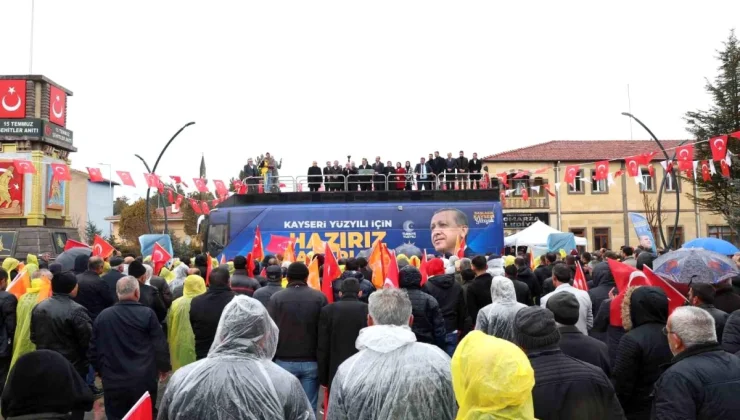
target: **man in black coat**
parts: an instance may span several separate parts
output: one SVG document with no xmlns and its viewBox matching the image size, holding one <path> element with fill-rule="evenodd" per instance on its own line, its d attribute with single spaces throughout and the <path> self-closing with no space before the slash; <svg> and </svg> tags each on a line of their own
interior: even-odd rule
<svg viewBox="0 0 740 420">
<path fill-rule="evenodd" d="M 363 274 L 360 270 L 358 260 L 354 258 L 349 258 L 345 263 L 345 270 L 338 279 L 332 281 L 332 285 L 334 301 L 339 301 L 340 297 L 341 286 L 344 280 L 352 278 L 357 280 L 360 288 L 358 299 L 362 302 L 367 303 L 370 295 L 376 290 L 371 281 L 365 278 Z"/>
<path fill-rule="evenodd" d="M 372 176 L 360 174 L 359 178 L 360 186 L 360 191 L 368 191 L 372 190 Z M 363 158 L 361 164 L 358 168 L 358 174 L 361 171 L 365 172 L 373 169 L 373 167 L 368 163 L 367 159 Z"/>
<path fill-rule="evenodd" d="M 544 257 L 545 263 L 538 266 L 534 271 L 534 273 L 541 287 L 544 286 L 545 281 L 552 278 L 552 268 L 553 263 L 557 260 L 557 255 L 553 252 L 548 252 Z"/>
<path fill-rule="evenodd" d="M 109 263 L 111 268 L 106 274 L 102 276 L 102 280 L 107 284 L 108 288 L 111 293 L 111 297 L 113 302 L 117 302 L 116 285 L 117 281 L 124 276 L 123 271 L 124 266 L 124 262 L 123 258 L 114 256 L 110 258 Z"/>
<path fill-rule="evenodd" d="M 456 177 L 455 174 L 458 169 L 457 163 L 456 159 L 453 158 L 451 153 L 447 153 L 447 159 L 445 160 L 444 173 L 446 189 L 449 190 L 455 190 L 455 181 Z"/>
<path fill-rule="evenodd" d="M 552 312 L 557 323 L 561 338 L 559 343 L 561 351 L 565 354 L 574 358 L 591 364 L 602 369 L 606 376 L 610 378 L 611 370 L 611 366 L 608 349 L 605 343 L 597 339 L 583 334 L 575 325 L 579 318 L 579 311 L 580 305 L 577 298 L 573 295 L 569 293 L 561 293 L 553 295 L 549 298 L 546 304 L 547 308 Z"/>
<path fill-rule="evenodd" d="M 88 269 L 84 272 L 77 275 L 78 292 L 74 300 L 88 310 L 91 318 L 94 321 L 99 313 L 103 310 L 113 305 L 114 301 L 112 294 L 107 283 L 101 277 L 103 270 L 104 262 L 101 257 L 91 257 L 88 261 Z"/>
<path fill-rule="evenodd" d="M 173 296 L 170 289 L 169 285 L 165 279 L 159 276 L 153 274 L 153 267 L 149 263 L 145 264 L 145 268 L 147 271 L 147 275 L 149 278 L 148 284 L 153 287 L 156 288 L 164 304 L 166 309 L 169 309 L 171 305 L 173 300 Z"/>
<path fill-rule="evenodd" d="M 148 274 L 144 265 L 138 261 L 133 261 L 128 268 L 128 273 L 139 281 L 140 287 L 139 302 L 143 305 L 152 309 L 155 313 L 160 323 L 164 322 L 166 317 L 167 311 L 164 302 L 156 288 L 146 284 Z"/>
<path fill-rule="evenodd" d="M 542 295 L 542 290 L 539 282 L 530 268 L 528 263 L 525 259 L 521 257 L 517 257 L 515 260 L 515 265 L 517 268 L 517 280 L 524 282 L 529 287 L 532 298 L 538 300 Z"/>
<path fill-rule="evenodd" d="M 418 342 L 436 345 L 444 351 L 446 346 L 446 334 L 444 318 L 442 316 L 438 303 L 435 298 L 421 290 L 421 274 L 417 268 L 409 265 L 400 270 L 399 275 L 399 286 L 406 290 L 412 305 L 412 313 L 414 320 L 413 324 L 411 328 L 415 335 Z"/>
<path fill-rule="evenodd" d="M 250 276 L 247 272 L 247 261 L 245 257 L 239 255 L 234 258 L 233 262 L 234 268 L 234 272 L 231 278 L 231 290 L 235 293 L 241 295 L 246 295 L 252 298 L 256 290 L 260 288 L 260 283 L 255 279 Z"/>
<path fill-rule="evenodd" d="M 248 158 L 247 166 L 246 164 L 243 169 L 245 178 L 249 193 L 257 193 L 257 187 L 260 181 L 260 174 L 259 169 L 253 162 L 253 158 Z"/>
<path fill-rule="evenodd" d="M 673 358 L 655 385 L 651 418 L 659 420 L 673 419 L 677 420 L 688 419 L 706 420 L 721 419 L 740 419 L 740 358 L 723 350 L 717 342 L 712 323 L 712 317 L 705 312 L 693 307 L 679 307 L 671 315 L 666 326 L 666 331 Z"/>
<path fill-rule="evenodd" d="M 483 256 L 476 256 L 471 261 L 476 276 L 473 281 L 466 289 L 466 304 L 470 317 L 473 321 L 477 319 L 478 311 L 484 307 L 492 303 L 491 290 L 492 276 L 487 273 L 487 259 Z"/>
<path fill-rule="evenodd" d="M 431 186 L 434 185 L 434 172 L 432 167 L 423 157 L 420 159 L 420 163 L 417 163 L 414 169 L 414 174 L 415 174 L 418 187 L 416 188 L 419 190 L 426 190 L 435 189 Z"/>
<path fill-rule="evenodd" d="M 480 189 L 480 181 L 482 177 L 481 170 L 482 172 L 482 161 L 478 159 L 477 153 L 473 153 L 472 157 L 468 164 L 468 172 L 472 173 L 470 174 L 471 184 L 471 188 Z"/>
<path fill-rule="evenodd" d="M 609 298 L 609 292 L 615 289 L 613 293 L 617 296 L 618 292 L 615 288 L 616 286 L 614 278 L 607 262 L 602 262 L 595 265 L 592 271 L 592 286 L 588 291 L 588 293 L 592 303 L 592 311 L 594 318 L 595 318 L 603 301 Z"/>
<path fill-rule="evenodd" d="M 322 170 L 324 181 L 324 191 L 331 191 L 331 182 L 332 166 L 330 161 L 327 161 L 325 166 Z"/>
<path fill-rule="evenodd" d="M 533 299 L 530 290 L 529 286 L 525 283 L 517 279 L 518 272 L 517 267 L 513 264 L 505 267 L 504 271 L 507 278 L 511 280 L 514 285 L 516 296 L 517 302 L 521 303 L 528 306 L 533 306 Z"/>
<path fill-rule="evenodd" d="M 197 360 L 203 359 L 207 356 L 214 339 L 220 318 L 223 311 L 226 306 L 233 298 L 235 294 L 229 286 L 229 273 L 227 267 L 219 267 L 211 271 L 209 287 L 206 293 L 196 297 L 191 301 L 190 314 L 190 322 L 194 335 L 196 356 Z"/>
<path fill-rule="evenodd" d="M 282 285 L 282 271 L 280 267 L 276 265 L 271 265 L 266 268 L 267 284 L 254 292 L 253 298 L 261 302 L 266 308 L 270 299 L 273 295 L 283 290 Z M 233 276 L 232 278 L 232 288 L 233 286 Z"/>
<path fill-rule="evenodd" d="M 345 178 L 347 185 L 347 191 L 357 191 L 358 189 L 359 179 L 358 174 L 358 170 L 354 161 L 350 163 L 348 162 L 342 172 Z"/>
<path fill-rule="evenodd" d="M 320 292 L 309 287 L 306 282 L 309 274 L 308 269 L 304 263 L 300 262 L 291 263 L 287 271 L 288 284 L 285 290 L 275 293 L 269 300 L 267 306 L 268 312 L 281 332 L 279 336 L 277 348 L 274 359 L 277 364 L 298 378 L 312 406 L 316 410 L 319 390 L 317 355 L 319 321 L 322 308 L 328 304 L 327 298 Z"/>
<path fill-rule="evenodd" d="M 691 285 L 689 292 L 689 301 L 692 305 L 700 308 L 708 312 L 714 318 L 717 341 L 722 344 L 723 334 L 729 314 L 716 308 L 713 304 L 715 299 L 715 290 L 710 284 L 700 283 L 695 283 Z"/>
<path fill-rule="evenodd" d="M 430 164 L 432 164 L 432 167 L 437 178 L 436 188 L 442 190 L 442 175 L 446 170 L 447 164 L 444 158 L 440 155 L 438 151 L 434 151 L 434 157 L 433 162 L 430 158 Z"/>
<path fill-rule="evenodd" d="M 461 285 L 455 281 L 455 274 L 440 274 L 428 278 L 428 280 L 421 289 L 436 299 L 440 309 L 444 321 L 446 334 L 445 337 L 445 352 L 452 357 L 465 327 L 465 320 L 468 315 L 465 303 L 465 296 Z"/>
<path fill-rule="evenodd" d="M 322 173 L 321 168 L 319 168 L 316 161 L 312 161 L 312 166 L 308 168 L 308 184 L 310 192 L 317 192 L 321 186 L 322 180 Z"/>
<path fill-rule="evenodd" d="M 552 312 L 540 307 L 534 306 L 520 309 L 517 313 L 514 322 L 514 341 L 527 355 L 534 371 L 535 385 L 532 391 L 535 417 L 540 420 L 561 419 L 605 419 L 624 419 L 624 414 L 609 379 L 601 369 L 593 365 L 564 354 L 559 345 L 560 335 Z"/>
<path fill-rule="evenodd" d="M 320 317 L 317 354 L 319 377 L 319 383 L 329 389 L 339 366 L 347 359 L 358 352 L 355 343 L 361 329 L 367 327 L 368 304 L 359 301 L 358 296 L 361 291 L 359 282 L 352 277 L 342 282 L 338 300 L 322 309 Z"/>
<path fill-rule="evenodd" d="M 122 419 L 144 393 L 148 391 L 153 401 L 156 401 L 158 388 L 158 374 L 162 377 L 171 370 L 168 347 L 164 333 L 154 312 L 138 302 L 139 294 L 139 283 L 133 276 L 126 276 L 117 283 L 118 303 L 100 313 L 94 324 L 89 353 L 91 363 L 96 372 L 100 375 L 105 391 L 105 411 L 108 419 Z M 156 418 L 156 411 L 152 403 L 153 415 Z"/>
<path fill-rule="evenodd" d="M 13 351 L 13 342 L 16 326 L 16 315 L 17 299 L 14 295 L 7 292 L 6 288 L 10 280 L 7 273 L 0 268 L 0 376 L 0 385 L 4 384 L 7 377 Z"/>
<path fill-rule="evenodd" d="M 464 156 L 464 152 L 460 150 L 459 156 L 456 160 L 456 165 L 458 174 L 464 174 L 462 175 L 458 175 L 458 181 L 460 189 L 465 189 L 466 182 L 469 178 L 468 174 L 469 172 L 469 160 Z"/>
<path fill-rule="evenodd" d="M 714 285 L 716 293 L 715 297 L 714 306 L 718 309 L 723 311 L 729 314 L 740 309 L 740 296 L 734 290 L 730 279 Z"/>
<path fill-rule="evenodd" d="M 385 167 L 381 161 L 381 157 L 377 156 L 375 162 L 372 166 L 373 171 L 374 169 L 373 185 L 375 191 L 381 191 L 385 190 L 386 179 L 383 175 Z"/>
</svg>

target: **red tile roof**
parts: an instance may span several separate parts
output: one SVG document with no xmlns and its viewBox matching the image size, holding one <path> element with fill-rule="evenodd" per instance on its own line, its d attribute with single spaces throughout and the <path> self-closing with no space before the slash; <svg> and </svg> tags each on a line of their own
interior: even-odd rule
<svg viewBox="0 0 740 420">
<path fill-rule="evenodd" d="M 616 160 L 643 153 L 658 152 L 653 160 L 665 160 L 658 145 L 651 140 L 554 140 L 551 141 L 495 154 L 483 158 L 484 161 L 505 162 L 515 161 L 524 162 L 549 162 L 566 161 L 593 162 L 603 160 Z M 666 149 L 673 149 L 686 140 L 662 140 L 661 142 Z M 672 156 L 670 150 L 668 155 Z"/>
</svg>

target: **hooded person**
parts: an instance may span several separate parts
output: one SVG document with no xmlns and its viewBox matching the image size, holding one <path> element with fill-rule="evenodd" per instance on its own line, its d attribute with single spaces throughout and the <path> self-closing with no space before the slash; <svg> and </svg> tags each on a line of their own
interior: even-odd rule
<svg viewBox="0 0 740 420">
<path fill-rule="evenodd" d="M 29 253 L 28 255 L 27 253 L 25 267 L 30 277 L 31 276 L 32 276 L 35 271 L 39 269 L 38 260 L 37 256 Z"/>
<path fill-rule="evenodd" d="M 166 267 L 162 267 L 160 271 L 159 276 L 161 277 L 169 284 L 175 279 L 176 275 Z"/>
<path fill-rule="evenodd" d="M 16 311 L 16 321 L 17 323 L 13 340 L 13 354 L 10 365 L 10 370 L 19 358 L 28 353 L 35 351 L 36 347 L 30 338 L 30 334 L 31 314 L 34 307 L 40 302 L 47 299 L 51 296 L 51 282 L 52 274 L 47 270 L 37 270 L 32 277 L 31 282 L 31 287 L 27 289 L 26 293 L 19 299 Z"/>
<path fill-rule="evenodd" d="M 458 419 L 491 419 L 534 420 L 534 408 L 532 396 L 532 390 L 534 386 L 534 372 L 526 355 L 515 345 L 511 342 L 487 335 L 479 331 L 474 331 L 467 335 L 460 343 L 451 361 L 452 382 L 459 408 Z"/>
<path fill-rule="evenodd" d="M 416 342 L 416 336 L 408 326 L 414 322 L 411 303 L 405 289 L 385 288 L 372 293 L 369 300 L 368 327 L 361 330 L 356 345 L 359 352 L 341 364 L 332 383 L 328 413 L 328 420 L 361 420 L 384 419 L 425 420 L 453 420 L 457 410 L 451 381 L 450 358 L 441 350 L 432 345 Z"/>
<path fill-rule="evenodd" d="M 365 278 L 363 274 L 360 270 L 359 264 L 355 258 L 349 258 L 346 262 L 345 270 L 341 273 L 340 277 L 332 282 L 333 293 L 335 302 L 340 301 L 339 293 L 344 280 L 350 278 L 354 278 L 359 282 L 361 293 L 359 300 L 362 302 L 367 303 L 369 297 L 376 289 L 370 280 Z"/>
<path fill-rule="evenodd" d="M 476 320 L 475 329 L 482 331 L 489 335 L 513 342 L 514 334 L 513 326 L 516 315 L 519 310 L 528 306 L 517 302 L 514 284 L 507 277 L 497 276 L 492 279 L 491 286 L 491 293 L 492 303 L 481 309 Z"/>
<path fill-rule="evenodd" d="M 173 372 L 180 368 L 196 361 L 195 338 L 190 320 L 190 312 L 191 302 L 194 297 L 201 295 L 206 292 L 205 282 L 202 277 L 195 275 L 189 275 L 185 281 L 183 291 L 183 296 L 174 301 L 168 313 L 166 322 L 168 330 L 167 335 L 170 351 L 171 363 Z"/>
<path fill-rule="evenodd" d="M 421 274 L 419 270 L 412 266 L 408 266 L 399 271 L 399 286 L 407 291 L 408 297 L 411 302 L 413 310 L 414 322 L 411 328 L 419 342 L 438 345 L 437 346 L 446 351 L 446 332 L 444 319 L 440 310 L 439 304 L 435 298 L 421 290 Z"/>
<path fill-rule="evenodd" d="M 612 372 L 615 388 L 628 420 L 650 419 L 654 385 L 662 373 L 661 366 L 671 361 L 672 354 L 663 331 L 668 317 L 668 300 L 663 290 L 658 287 L 629 287 L 625 293 L 622 305 L 622 323 L 626 333 L 620 340 L 615 363 Z"/>
<path fill-rule="evenodd" d="M 436 299 L 443 317 L 446 331 L 445 340 L 445 350 L 450 357 L 454 354 L 459 338 L 465 330 L 465 322 L 467 315 L 467 309 L 465 305 L 465 297 L 463 289 L 460 283 L 455 280 L 455 273 L 450 274 L 440 274 L 431 276 L 421 289 Z M 438 258 L 432 261 L 439 261 Z"/>
<path fill-rule="evenodd" d="M 170 284 L 170 288 L 172 295 L 173 301 L 180 297 L 182 297 L 183 293 L 184 282 L 188 275 L 189 267 L 185 264 L 181 264 L 174 268 L 175 277 Z"/>
<path fill-rule="evenodd" d="M 81 274 L 88 270 L 88 266 L 90 255 L 86 255 L 82 254 L 84 255 L 79 255 L 75 258 L 73 271 L 75 275 Z"/>
<path fill-rule="evenodd" d="M 264 306 L 254 299 L 243 295 L 235 297 L 224 309 L 208 357 L 185 367 L 176 372 L 170 379 L 159 408 L 158 420 L 194 420 L 198 419 L 227 420 L 239 418 L 313 420 L 314 413 L 298 379 L 272 362 L 277 346 L 279 331 Z"/>
<path fill-rule="evenodd" d="M 3 260 L 2 265 L 2 269 L 7 273 L 9 278 L 9 282 L 15 279 L 18 273 L 18 268 L 20 264 L 18 260 L 14 258 L 8 257 Z"/>
<path fill-rule="evenodd" d="M 28 353 L 19 358 L 15 365 L 15 369 L 11 370 L 5 387 L 2 393 L 1 403 L 2 413 L 5 419 L 66 419 L 71 411 L 81 412 L 93 410 L 93 396 L 91 390 L 69 361 L 57 352 L 50 350 L 39 350 Z"/>
<path fill-rule="evenodd" d="M 609 298 L 609 293 L 614 289 L 615 296 L 619 292 L 615 289 L 616 285 L 614 278 L 607 262 L 602 262 L 597 264 L 596 264 L 592 270 L 592 287 L 587 291 L 592 303 L 592 311 L 594 319 L 595 319 L 602 303 Z M 606 337 L 606 333 L 591 332 L 592 336 L 603 341 Z"/>
</svg>

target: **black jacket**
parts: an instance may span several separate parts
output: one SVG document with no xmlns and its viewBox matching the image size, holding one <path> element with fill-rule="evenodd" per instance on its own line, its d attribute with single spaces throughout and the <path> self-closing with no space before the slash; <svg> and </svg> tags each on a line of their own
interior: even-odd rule
<svg viewBox="0 0 740 420">
<path fill-rule="evenodd" d="M 464 157 L 459 157 L 455 159 L 456 161 L 456 165 L 459 173 L 467 173 L 468 171 L 468 158 Z"/>
<path fill-rule="evenodd" d="M 37 304 L 32 311 L 30 330 L 30 338 L 38 350 L 46 349 L 58 352 L 74 365 L 75 369 L 80 373 L 87 374 L 89 364 L 87 353 L 92 334 L 92 322 L 86 309 L 72 300 L 68 294 L 55 294 L 51 297 Z"/>
<path fill-rule="evenodd" d="M 167 309 L 158 291 L 158 289 L 152 286 L 140 283 L 140 296 L 139 303 L 152 309 L 155 313 L 160 323 L 164 322 L 167 314 Z"/>
<path fill-rule="evenodd" d="M 595 318 L 600 308 L 601 303 L 608 298 L 609 293 L 616 285 L 611 271 L 607 262 L 597 263 L 593 269 L 592 276 L 592 282 L 593 286 L 589 289 L 588 293 L 592 303 L 592 310 L 594 318 Z M 614 295 L 618 294 L 616 289 Z"/>
<path fill-rule="evenodd" d="M 206 357 L 214 340 L 219 321 L 222 313 L 226 305 L 234 298 L 235 294 L 228 286 L 210 286 L 206 293 L 192 299 L 190 309 L 190 322 L 194 334 L 196 355 L 197 361 Z"/>
<path fill-rule="evenodd" d="M 467 167 L 469 172 L 474 173 L 479 173 L 482 169 L 482 162 L 480 159 L 474 158 L 476 159 L 470 159 Z"/>
<path fill-rule="evenodd" d="M 114 303 L 119 301 L 116 292 L 116 285 L 118 280 L 125 276 L 121 272 L 115 269 L 111 269 L 110 271 L 101 277 L 103 281 L 107 284 L 109 292 L 111 293 L 111 298 Z"/>
<path fill-rule="evenodd" d="M 561 337 L 559 345 L 563 353 L 569 356 L 593 365 L 600 368 L 608 378 L 611 374 L 611 363 L 609 357 L 607 345 L 601 341 L 592 337 L 584 335 L 577 327 L 571 325 L 569 326 L 561 326 L 559 329 Z"/>
<path fill-rule="evenodd" d="M 257 291 L 254 292 L 253 298 L 260 301 L 266 308 L 271 297 L 275 294 L 283 290 L 282 286 L 280 281 L 268 282 L 264 287 L 260 287 Z M 232 291 L 233 289 L 233 282 L 232 284 Z"/>
<path fill-rule="evenodd" d="M 321 310 L 319 327 L 317 352 L 319 379 L 319 383 L 325 386 L 330 387 L 339 365 L 358 351 L 355 347 L 355 343 L 361 329 L 367 326 L 368 305 L 358 300 L 357 296 L 349 295 L 343 297 L 334 303 L 326 306 Z"/>
<path fill-rule="evenodd" d="M 718 343 L 722 343 L 724 329 L 725 329 L 726 322 L 729 316 L 727 313 L 718 309 L 713 305 L 703 304 L 698 306 L 706 311 L 714 318 L 716 334 Z"/>
<path fill-rule="evenodd" d="M 78 289 L 77 296 L 73 299 L 88 310 L 91 319 L 94 321 L 99 313 L 103 310 L 113 305 L 114 301 L 111 297 L 112 295 L 108 285 L 97 273 L 89 270 L 77 275 Z"/>
<path fill-rule="evenodd" d="M 358 280 L 362 294 L 358 299 L 362 302 L 367 303 L 370 295 L 376 290 L 372 283 L 368 280 L 364 278 L 363 274 L 359 271 L 346 271 L 341 274 L 339 279 L 332 281 L 332 287 L 334 299 L 334 303 L 340 301 L 339 293 L 343 281 L 348 278 L 354 278 Z"/>
<path fill-rule="evenodd" d="M 446 159 L 441 156 L 434 157 L 433 164 L 430 160 L 430 165 L 431 163 L 435 174 L 439 174 L 445 171 L 447 164 Z"/>
<path fill-rule="evenodd" d="M 463 292 L 462 286 L 455 281 L 455 276 L 451 274 L 447 274 L 430 277 L 421 289 L 436 299 L 443 317 L 447 334 L 456 331 L 463 332 L 465 325 L 465 318 L 468 316 L 465 304 L 465 298 Z"/>
<path fill-rule="evenodd" d="M 515 279 L 510 279 L 513 283 L 516 295 L 517 302 L 521 303 L 525 305 L 532 306 L 533 304 L 533 300 L 531 292 L 529 286 L 525 283 L 519 280 Z"/>
<path fill-rule="evenodd" d="M 418 342 L 434 344 L 443 349 L 445 348 L 445 336 L 446 332 L 444 319 L 437 301 L 435 298 L 421 290 L 421 276 L 418 270 L 409 271 L 405 270 L 401 270 L 399 278 L 399 286 L 406 290 L 412 306 L 413 323 L 411 327 L 416 336 Z"/>
<path fill-rule="evenodd" d="M 255 279 L 247 275 L 246 269 L 235 269 L 231 277 L 231 288 L 233 292 L 239 295 L 246 295 L 250 297 L 253 297 L 256 290 L 260 288 L 260 283 Z"/>
<path fill-rule="evenodd" d="M 622 337 L 625 333 L 624 328 L 612 325 L 610 321 L 610 308 L 612 300 L 608 299 L 603 301 L 596 316 L 594 319 L 594 325 L 589 335 L 606 343 L 607 345 L 609 355 L 610 365 L 613 367 L 616 361 L 618 347 Z"/>
<path fill-rule="evenodd" d="M 474 322 L 477 318 L 477 315 L 480 309 L 491 303 L 492 303 L 491 290 L 492 276 L 485 272 L 484 274 L 477 276 L 467 288 L 466 293 L 466 303 L 469 315 Z"/>
<path fill-rule="evenodd" d="M 283 290 L 273 295 L 268 302 L 267 309 L 280 331 L 277 350 L 274 358 L 278 360 L 293 361 L 317 361 L 317 354 L 319 319 L 322 308 L 328 304 L 326 297 L 322 293 L 307 286 L 306 282 L 293 281 Z"/>
<path fill-rule="evenodd" d="M 724 350 L 734 354 L 740 352 L 740 309 L 730 314 L 726 322 L 721 343 Z"/>
<path fill-rule="evenodd" d="M 317 166 L 312 166 L 308 168 L 308 182 L 311 184 L 321 184 L 322 182 L 322 169 Z"/>
<path fill-rule="evenodd" d="M 426 179 L 421 179 L 422 172 L 422 168 L 421 163 L 416 164 L 416 165 L 414 169 L 414 173 L 416 174 L 416 180 L 419 181 L 430 181 L 434 178 L 432 176 L 435 172 L 432 167 L 428 162 L 424 164 L 427 177 Z"/>
<path fill-rule="evenodd" d="M 740 309 L 740 295 L 736 294 L 732 286 L 729 282 L 728 282 L 715 286 L 716 294 L 714 304 L 716 308 L 729 314 L 739 309 Z"/>
<path fill-rule="evenodd" d="M 332 173 L 332 168 L 331 166 L 327 166 L 322 169 L 322 173 L 324 176 L 324 181 L 327 185 L 330 181 L 330 176 Z"/>
<path fill-rule="evenodd" d="M 157 276 L 153 276 L 150 280 L 150 285 L 156 288 L 164 304 L 166 309 L 169 309 L 171 305 L 173 300 L 173 296 L 170 289 L 169 285 L 165 279 L 161 277 Z"/>
<path fill-rule="evenodd" d="M 616 392 L 629 419 L 649 419 L 653 387 L 661 373 L 660 365 L 670 362 L 672 356 L 666 337 L 662 331 L 667 321 L 668 307 L 668 300 L 663 290 L 657 287 L 640 287 L 627 290 L 622 307 L 622 315 L 624 327 L 627 332 L 620 340 L 613 372 Z"/>
<path fill-rule="evenodd" d="M 652 419 L 661 420 L 678 420 L 691 419 L 704 420 L 727 419 L 740 419 L 740 360 L 737 356 L 724 352 L 717 342 L 692 346 L 675 356 L 666 370 L 655 385 L 655 394 L 652 411 Z"/>
<path fill-rule="evenodd" d="M 2 290 L 0 294 L 0 358 L 7 358 L 12 356 L 13 348 L 13 342 L 16 326 L 16 315 L 17 299 L 14 295 Z"/>
<path fill-rule="evenodd" d="M 548 279 L 552 279 L 552 265 L 538 265 L 534 271 L 534 273 L 541 287 L 544 286 L 544 282 Z"/>
<path fill-rule="evenodd" d="M 171 371 L 169 351 L 164 332 L 154 312 L 136 301 L 122 301 L 100 313 L 94 324 L 93 333 L 88 354 L 93 367 L 101 376 L 106 391 L 127 391 L 138 395 L 148 391 L 153 394 L 157 392 L 158 372 L 167 372 Z"/>
<path fill-rule="evenodd" d="M 248 164 L 243 167 L 244 175 L 245 179 L 248 184 L 255 184 L 260 181 L 255 177 L 259 177 L 259 169 L 257 166 Z"/>
<path fill-rule="evenodd" d="M 532 391 L 535 417 L 540 420 L 580 420 L 598 420 L 624 419 L 624 415 L 611 383 L 602 370 L 588 363 L 576 359 L 566 355 L 556 347 L 542 351 L 528 353 L 535 377 L 535 385 Z"/>
<path fill-rule="evenodd" d="M 538 299 L 542 294 L 542 289 L 536 277 L 532 271 L 527 265 L 518 267 L 517 272 L 517 280 L 524 282 L 530 288 L 530 292 L 532 297 Z"/>
</svg>

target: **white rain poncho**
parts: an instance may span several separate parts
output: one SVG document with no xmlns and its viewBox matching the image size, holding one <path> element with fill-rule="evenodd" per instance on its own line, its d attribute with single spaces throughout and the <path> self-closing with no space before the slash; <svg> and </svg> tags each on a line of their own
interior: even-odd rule
<svg viewBox="0 0 740 420">
<path fill-rule="evenodd" d="M 356 343 L 359 352 L 341 364 L 332 383 L 328 415 L 329 420 L 363 420 L 386 419 L 422 420 L 451 420 L 455 418 L 457 407 L 451 381 L 450 358 L 438 348 L 429 344 L 417 343 L 415 335 L 408 326 L 378 325 L 362 329 Z"/>
<path fill-rule="evenodd" d="M 515 289 L 513 283 L 510 279 L 501 276 L 497 276 L 492 278 L 491 289 L 492 303 L 486 306 L 480 310 L 477 317 L 475 329 L 480 330 L 490 335 L 513 342 L 513 326 L 516 313 L 527 305 L 517 303 Z"/>
<path fill-rule="evenodd" d="M 225 308 L 220 319 L 215 338 L 207 358 L 183 367 L 172 376 L 161 402 L 158 420 L 176 419 L 181 420 L 262 419 L 315 420 L 314 413 L 298 379 L 272 362 L 277 346 L 279 330 L 260 301 L 244 296 L 236 296 Z"/>
<path fill-rule="evenodd" d="M 487 268 L 487 273 L 494 277 L 498 276 L 505 277 L 504 263 L 503 259 L 499 258 L 488 260 L 487 264 L 488 270 Z"/>
<path fill-rule="evenodd" d="M 175 299 L 178 297 L 182 296 L 182 292 L 184 285 L 185 278 L 188 276 L 189 267 L 185 264 L 181 264 L 174 268 L 175 279 L 169 284 L 169 286 Z"/>
</svg>

